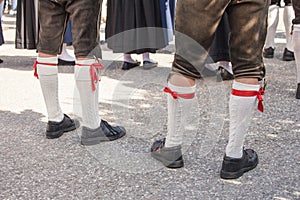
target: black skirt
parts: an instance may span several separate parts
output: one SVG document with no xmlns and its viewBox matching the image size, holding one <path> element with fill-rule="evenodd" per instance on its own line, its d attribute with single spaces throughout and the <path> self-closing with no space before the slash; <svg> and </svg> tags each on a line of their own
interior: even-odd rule
<svg viewBox="0 0 300 200">
<path fill-rule="evenodd" d="M 18 0 L 17 4 L 17 8 L 16 29 L 16 39 L 15 44 L 17 49 L 35 49 L 37 48 L 38 38 L 38 0 Z"/>
<path fill-rule="evenodd" d="M 155 53 L 159 49 L 164 48 L 168 44 L 167 40 L 164 36 L 164 32 L 162 28 L 162 23 L 160 9 L 160 4 L 159 0 L 108 0 L 107 5 L 107 15 L 105 35 L 109 48 L 113 50 L 114 53 L 136 53 L 138 54 L 148 52 Z"/>
</svg>

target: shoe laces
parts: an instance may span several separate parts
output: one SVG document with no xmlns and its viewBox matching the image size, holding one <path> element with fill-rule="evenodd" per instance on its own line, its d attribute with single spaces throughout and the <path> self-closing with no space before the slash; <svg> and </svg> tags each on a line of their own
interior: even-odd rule
<svg viewBox="0 0 300 200">
<path fill-rule="evenodd" d="M 163 138 L 163 139 L 155 141 L 153 144 L 151 148 L 151 152 L 156 151 L 160 151 L 160 149 L 162 149 L 165 145 L 165 138 Z"/>
<path fill-rule="evenodd" d="M 119 134 L 107 121 L 103 120 L 101 120 L 104 125 L 109 131 L 111 135 L 118 135 Z"/>
</svg>

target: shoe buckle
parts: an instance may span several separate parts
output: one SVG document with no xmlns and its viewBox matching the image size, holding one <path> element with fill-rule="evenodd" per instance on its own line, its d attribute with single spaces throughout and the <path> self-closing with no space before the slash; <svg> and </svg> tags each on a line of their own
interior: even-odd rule
<svg viewBox="0 0 300 200">
<path fill-rule="evenodd" d="M 266 78 L 263 78 L 262 80 L 261 87 L 265 92 L 266 87 L 268 82 L 267 82 Z"/>
</svg>

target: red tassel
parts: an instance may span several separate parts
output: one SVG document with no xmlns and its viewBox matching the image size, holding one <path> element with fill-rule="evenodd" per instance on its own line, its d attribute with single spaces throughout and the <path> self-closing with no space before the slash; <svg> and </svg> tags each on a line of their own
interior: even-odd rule
<svg viewBox="0 0 300 200">
<path fill-rule="evenodd" d="M 258 110 L 262 112 L 264 111 L 263 104 L 263 99 L 262 94 L 263 96 L 265 92 L 264 92 L 263 88 L 259 88 L 261 89 L 258 91 L 248 91 L 238 90 L 232 89 L 232 95 L 239 96 L 249 97 L 253 96 L 257 96 L 258 102 Z"/>
<path fill-rule="evenodd" d="M 104 66 L 100 63 L 94 63 L 89 65 L 87 64 L 76 64 L 79 66 L 90 66 L 90 75 L 91 79 L 92 91 L 95 91 L 96 90 L 96 86 L 95 85 L 99 80 L 98 81 L 98 76 L 96 70 L 94 69 L 103 70 L 104 68 Z"/>
<path fill-rule="evenodd" d="M 38 79 L 39 79 L 37 71 L 37 64 L 45 65 L 52 66 L 57 66 L 57 64 L 49 63 L 43 63 L 39 62 L 36 60 L 35 59 L 33 66 L 34 72 L 34 76 Z"/>
<path fill-rule="evenodd" d="M 34 76 L 38 79 L 39 78 L 38 75 L 37 71 L 37 67 L 38 61 L 37 63 L 36 59 L 33 65 L 34 72 Z"/>
<path fill-rule="evenodd" d="M 187 99 L 191 99 L 195 97 L 195 93 L 185 94 L 180 94 L 176 92 L 171 90 L 169 87 L 165 87 L 164 90 L 164 92 L 171 94 L 171 95 L 175 100 L 179 98 L 179 97 L 182 98 Z"/>
</svg>

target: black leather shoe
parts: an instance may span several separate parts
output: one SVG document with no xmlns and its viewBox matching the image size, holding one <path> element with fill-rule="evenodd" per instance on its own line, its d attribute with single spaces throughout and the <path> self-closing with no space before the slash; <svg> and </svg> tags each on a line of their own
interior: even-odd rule
<svg viewBox="0 0 300 200">
<path fill-rule="evenodd" d="M 229 156 L 224 156 L 221 170 L 220 175 L 222 179 L 235 179 L 241 177 L 244 173 L 253 169 L 257 166 L 258 162 L 258 157 L 255 151 L 251 149 L 245 149 L 247 150 L 243 150 L 243 155 L 240 159 L 228 157 Z"/>
<path fill-rule="evenodd" d="M 63 66 L 71 66 L 75 65 L 75 61 L 69 61 L 63 60 L 59 58 L 58 59 L 58 65 Z"/>
<path fill-rule="evenodd" d="M 122 66 L 122 70 L 127 70 L 131 69 L 140 65 L 140 62 L 131 63 L 129 62 L 124 61 Z"/>
<path fill-rule="evenodd" d="M 296 95 L 296 99 L 300 99 L 300 83 L 298 83 L 297 88 Z"/>
<path fill-rule="evenodd" d="M 151 156 L 162 163 L 165 166 L 169 168 L 180 168 L 184 166 L 184 163 L 181 150 L 181 146 L 169 147 L 164 147 L 165 143 L 165 138 L 154 142 L 151 148 Z"/>
<path fill-rule="evenodd" d="M 152 61 L 143 61 L 143 68 L 144 70 L 148 70 L 154 68 L 158 66 L 158 62 L 154 61 L 150 60 Z"/>
<path fill-rule="evenodd" d="M 50 139 L 58 138 L 63 135 L 64 132 L 68 132 L 74 130 L 79 127 L 79 121 L 71 119 L 70 117 L 65 114 L 64 115 L 63 121 L 59 122 L 48 121 L 46 132 L 46 136 L 49 140 Z"/>
<path fill-rule="evenodd" d="M 103 120 L 101 120 L 100 126 L 96 129 L 91 129 L 83 126 L 82 128 L 81 143 L 83 145 L 93 145 L 98 144 L 101 142 L 112 141 L 118 139 L 122 137 L 126 134 L 126 131 L 124 127 L 118 126 L 112 126 L 107 122 Z"/>
<path fill-rule="evenodd" d="M 264 48 L 263 51 L 263 57 L 266 58 L 273 58 L 274 56 L 274 48 L 270 47 L 268 48 Z"/>
<path fill-rule="evenodd" d="M 283 54 L 283 61 L 291 61 L 295 60 L 294 53 L 295 52 L 290 51 L 286 48 L 285 47 Z"/>
<path fill-rule="evenodd" d="M 0 59 L 0 63 L 3 63 L 3 61 L 4 60 Z"/>
<path fill-rule="evenodd" d="M 234 78 L 233 74 L 230 73 L 225 69 L 221 66 L 218 68 L 217 75 L 217 81 L 220 82 L 223 80 L 233 80 Z"/>
</svg>

